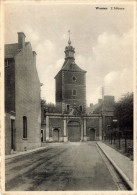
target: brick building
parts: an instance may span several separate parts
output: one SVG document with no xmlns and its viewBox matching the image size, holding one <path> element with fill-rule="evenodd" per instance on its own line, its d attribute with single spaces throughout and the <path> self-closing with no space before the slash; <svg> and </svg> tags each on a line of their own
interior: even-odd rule
<svg viewBox="0 0 137 195">
<path fill-rule="evenodd" d="M 82 113 L 86 113 L 86 82 L 85 84 L 86 78 L 85 79 L 86 75 L 85 76 L 86 71 L 82 70 L 75 62 L 75 60 L 74 55 L 75 51 L 72 45 L 71 47 L 71 42 L 69 38 L 68 45 L 65 49 L 65 60 L 63 65 L 61 69 L 58 73 L 55 78 L 56 82 L 56 106 L 60 109 L 62 113 L 66 113 L 73 112 L 74 108 L 76 109 L 76 107 L 78 111 Z"/>
<path fill-rule="evenodd" d="M 41 119 L 40 91 L 40 83 L 37 72 L 36 65 L 36 52 L 32 50 L 30 42 L 25 42 L 25 36 L 23 32 L 18 32 L 18 43 L 10 44 L 5 44 L 5 151 L 7 155 L 14 151 L 22 151 L 27 150 L 38 147 L 41 145 L 40 131 Z"/>
<path fill-rule="evenodd" d="M 90 107 L 87 108 L 87 112 L 89 116 L 90 115 L 94 113 L 95 114 L 101 114 L 102 118 L 102 132 L 104 139 L 106 135 L 113 127 L 113 123 L 112 125 L 113 121 L 114 115 L 114 104 L 115 106 L 114 96 L 106 95 L 104 95 L 103 99 L 99 99 L 97 104 L 93 105 L 94 104 L 90 104 Z"/>
<path fill-rule="evenodd" d="M 56 103 L 57 109 L 61 113 L 52 113 L 46 112 L 45 116 L 45 120 L 43 120 L 42 127 L 43 136 L 42 140 L 45 142 L 54 142 L 79 141 L 98 140 L 102 139 L 102 118 L 101 114 L 91 114 L 89 117 L 86 113 L 86 71 L 82 70 L 75 62 L 74 53 L 76 52 L 71 44 L 71 42 L 69 38 L 68 45 L 65 49 L 65 60 L 63 65 L 61 69 L 58 73 L 55 78 L 56 86 Z"/>
</svg>

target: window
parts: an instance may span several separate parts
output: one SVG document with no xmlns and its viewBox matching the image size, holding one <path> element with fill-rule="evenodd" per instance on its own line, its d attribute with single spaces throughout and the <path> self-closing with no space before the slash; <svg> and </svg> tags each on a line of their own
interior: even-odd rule
<svg viewBox="0 0 137 195">
<path fill-rule="evenodd" d="M 81 112 L 83 111 L 83 107 L 81 106 L 79 107 Z"/>
<path fill-rule="evenodd" d="M 77 90 L 73 89 L 72 91 L 72 95 L 75 96 L 77 95 Z"/>
<path fill-rule="evenodd" d="M 67 111 L 69 111 L 70 107 L 70 105 L 67 105 Z"/>
<path fill-rule="evenodd" d="M 5 68 L 8 68 L 9 66 L 9 60 L 7 58 L 5 61 Z"/>
<path fill-rule="evenodd" d="M 27 138 L 27 117 L 25 116 L 23 116 L 23 138 Z"/>
<path fill-rule="evenodd" d="M 74 75 L 72 78 L 73 81 L 76 81 L 76 77 Z"/>
</svg>

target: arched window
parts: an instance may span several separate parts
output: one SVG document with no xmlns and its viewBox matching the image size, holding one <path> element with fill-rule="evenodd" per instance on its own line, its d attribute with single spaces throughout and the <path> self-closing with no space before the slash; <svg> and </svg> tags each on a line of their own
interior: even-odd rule
<svg viewBox="0 0 137 195">
<path fill-rule="evenodd" d="M 23 138 L 27 138 L 27 117 L 25 116 L 23 116 Z"/>
</svg>

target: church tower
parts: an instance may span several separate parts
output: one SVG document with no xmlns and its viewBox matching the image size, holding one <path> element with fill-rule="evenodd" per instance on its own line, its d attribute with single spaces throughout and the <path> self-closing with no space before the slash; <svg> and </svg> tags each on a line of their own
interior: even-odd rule
<svg viewBox="0 0 137 195">
<path fill-rule="evenodd" d="M 74 54 L 75 52 L 75 48 L 71 45 L 70 36 L 69 34 L 69 37 L 68 46 L 66 46 L 65 51 L 65 60 L 63 65 L 61 69 L 55 77 L 56 89 L 56 104 L 57 108 L 59 108 L 62 113 L 71 114 L 73 115 L 74 113 L 81 114 L 86 112 L 86 71 L 82 70 L 75 62 Z"/>
</svg>

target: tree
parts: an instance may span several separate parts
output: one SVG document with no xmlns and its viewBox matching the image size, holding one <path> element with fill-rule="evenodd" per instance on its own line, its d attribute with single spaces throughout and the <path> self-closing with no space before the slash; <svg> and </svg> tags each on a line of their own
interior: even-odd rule
<svg viewBox="0 0 137 195">
<path fill-rule="evenodd" d="M 124 97 L 119 100 L 121 101 L 118 101 L 115 105 L 115 115 L 118 120 L 120 129 L 124 129 L 133 130 L 133 93 L 127 93 Z"/>
</svg>

